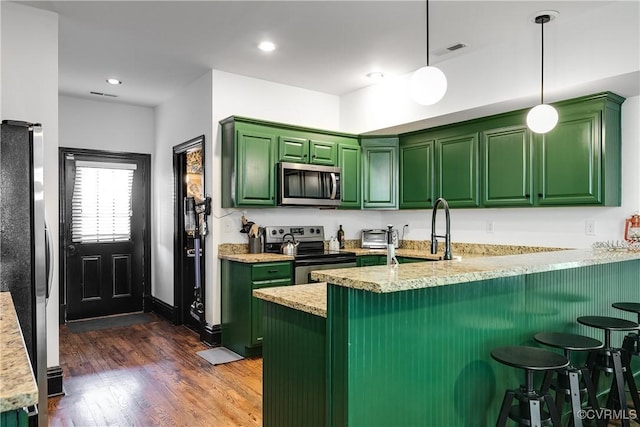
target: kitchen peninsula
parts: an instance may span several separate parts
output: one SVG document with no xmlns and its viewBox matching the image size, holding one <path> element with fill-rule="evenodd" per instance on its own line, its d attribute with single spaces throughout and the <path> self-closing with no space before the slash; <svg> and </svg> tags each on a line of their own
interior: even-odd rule
<svg viewBox="0 0 640 427">
<path fill-rule="evenodd" d="M 392 270 L 385 266 L 317 271 L 311 274 L 313 279 L 326 283 L 326 312 L 317 307 L 325 285 L 321 284 L 287 287 L 294 295 L 287 295 L 284 287 L 255 291 L 254 295 L 265 300 L 263 324 L 264 425 L 401 426 L 485 426 L 494 424 L 505 388 L 515 388 L 522 380 L 521 373 L 491 361 L 490 352 L 495 347 L 509 345 L 535 345 L 532 336 L 541 331 L 571 332 L 602 338 L 598 332 L 577 324 L 576 317 L 584 315 L 628 316 L 610 307 L 616 301 L 637 301 L 640 296 L 640 252 L 614 252 L 583 250 L 569 250 L 530 254 L 472 258 L 448 261 L 402 264 Z M 314 310 L 303 308 L 305 295 L 312 295 Z M 634 360 L 633 370 L 640 373 L 640 365 Z M 618 343 L 622 336 L 613 334 L 614 343 Z"/>
</svg>

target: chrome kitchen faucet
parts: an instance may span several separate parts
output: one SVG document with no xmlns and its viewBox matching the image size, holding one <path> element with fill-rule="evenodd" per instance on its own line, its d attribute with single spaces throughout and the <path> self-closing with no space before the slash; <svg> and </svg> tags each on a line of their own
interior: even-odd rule
<svg viewBox="0 0 640 427">
<path fill-rule="evenodd" d="M 440 237 L 444 237 L 445 241 L 445 249 L 443 257 L 443 260 L 451 260 L 452 258 L 451 248 L 450 227 L 450 218 L 449 207 L 447 201 L 443 198 L 438 198 L 435 202 L 433 207 L 432 216 L 431 248 L 431 254 L 437 254 L 438 245 L 437 238 Z M 445 212 L 446 230 L 444 236 L 435 234 L 436 221 L 437 211 L 440 204 L 442 204 L 444 208 Z"/>
</svg>

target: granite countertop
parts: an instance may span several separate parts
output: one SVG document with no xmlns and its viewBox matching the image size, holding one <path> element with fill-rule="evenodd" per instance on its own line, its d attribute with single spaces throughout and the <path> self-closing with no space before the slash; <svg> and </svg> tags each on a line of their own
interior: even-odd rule
<svg viewBox="0 0 640 427">
<path fill-rule="evenodd" d="M 534 273 L 631 260 L 640 260 L 640 252 L 621 251 L 615 252 L 597 250 L 583 249 L 499 256 L 474 257 L 448 261 L 401 264 L 391 269 L 386 266 L 379 266 L 315 271 L 311 273 L 311 279 L 351 288 L 367 290 L 373 292 L 384 293 L 438 286 Z"/>
<path fill-rule="evenodd" d="M 461 243 L 451 242 L 453 257 L 473 257 L 520 254 L 564 250 L 561 248 L 532 247 L 526 246 L 482 244 L 472 243 Z M 244 244 L 223 243 L 218 246 L 218 258 L 237 262 L 248 263 L 291 261 L 293 257 L 281 254 L 263 253 L 253 254 L 247 253 L 248 246 Z M 430 241 L 406 240 L 395 252 L 396 256 L 429 260 L 441 260 L 444 243 L 439 244 L 439 254 L 430 254 Z M 361 242 L 357 240 L 347 240 L 344 251 L 353 252 L 356 256 L 373 255 L 386 255 L 386 249 L 364 249 L 360 247 Z M 324 246 L 328 249 L 328 243 Z"/>
<path fill-rule="evenodd" d="M 259 289 L 253 291 L 253 296 L 258 298 L 264 300 L 278 304 L 314 315 L 326 318 L 327 296 L 326 283 L 312 283 L 299 285 L 275 287 Z"/>
<path fill-rule="evenodd" d="M 38 390 L 25 346 L 10 292 L 0 292 L 0 412 L 10 411 L 37 404 L 38 400 Z"/>
<path fill-rule="evenodd" d="M 219 259 L 245 263 L 279 262 L 280 261 L 293 261 L 295 257 L 281 254 L 265 253 L 219 253 L 218 257 Z"/>
</svg>

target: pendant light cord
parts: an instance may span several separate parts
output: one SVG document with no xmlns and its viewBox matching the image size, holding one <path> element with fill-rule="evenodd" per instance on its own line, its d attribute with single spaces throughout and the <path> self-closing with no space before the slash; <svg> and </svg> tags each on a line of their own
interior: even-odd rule
<svg viewBox="0 0 640 427">
<path fill-rule="evenodd" d="M 426 0 L 426 47 L 427 67 L 429 67 L 430 66 L 429 61 L 429 2 L 430 1 Z"/>
<path fill-rule="evenodd" d="M 544 104 L 543 96 L 544 92 L 544 25 L 545 21 L 544 16 L 541 20 L 541 95 L 540 100 L 541 98 L 540 104 Z"/>
</svg>

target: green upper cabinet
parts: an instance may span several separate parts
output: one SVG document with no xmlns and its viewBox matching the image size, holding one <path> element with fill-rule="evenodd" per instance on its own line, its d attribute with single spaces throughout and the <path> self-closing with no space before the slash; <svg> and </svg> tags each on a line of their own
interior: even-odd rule
<svg viewBox="0 0 640 427">
<path fill-rule="evenodd" d="M 337 147 L 335 143 L 330 141 L 321 141 L 312 139 L 310 142 L 309 152 L 310 154 L 310 159 L 309 163 L 321 165 L 335 166 L 337 163 Z"/>
<path fill-rule="evenodd" d="M 355 135 L 345 134 L 270 122 L 236 116 L 232 116 L 221 121 L 222 143 L 221 158 L 222 208 L 241 207 L 276 207 L 277 167 L 279 161 L 335 166 L 342 162 L 344 170 L 342 177 L 343 194 L 346 198 L 345 207 L 360 207 L 360 162 L 358 141 Z M 339 147 L 345 147 L 340 160 L 338 155 Z"/>
<path fill-rule="evenodd" d="M 437 195 L 446 199 L 450 207 L 474 207 L 479 206 L 478 171 L 478 132 L 463 133 L 436 138 Z M 467 131 L 466 127 L 462 129 L 463 131 Z"/>
<path fill-rule="evenodd" d="M 417 141 L 410 139 L 400 139 L 399 146 L 399 171 L 400 175 L 399 186 L 399 209 L 419 209 L 430 208 L 433 206 L 434 194 L 434 153 L 435 141 L 432 139 L 421 140 L 419 137 Z"/>
<path fill-rule="evenodd" d="M 517 126 L 493 129 L 482 132 L 481 136 L 482 164 L 482 190 L 483 198 L 482 205 L 487 206 L 529 206 L 533 204 L 532 181 L 532 151 L 533 145 L 532 132 L 525 126 Z"/>
<path fill-rule="evenodd" d="M 327 138 L 319 138 L 319 134 L 313 138 L 309 138 L 303 132 L 298 132 L 299 136 L 280 136 L 278 142 L 278 160 L 287 162 L 306 163 L 321 165 L 333 166 L 337 165 L 337 144 Z"/>
<path fill-rule="evenodd" d="M 309 139 L 286 136 L 280 136 L 278 141 L 278 146 L 279 160 L 288 162 L 307 163 L 309 162 Z"/>
<path fill-rule="evenodd" d="M 397 196 L 398 178 L 398 137 L 363 139 L 361 143 L 362 149 L 363 175 L 363 208 L 394 209 L 398 206 Z"/>
<path fill-rule="evenodd" d="M 341 170 L 341 195 L 342 201 L 341 208 L 361 209 L 361 154 L 360 147 L 355 140 L 354 145 L 348 144 L 338 144 L 338 163 Z"/>
<path fill-rule="evenodd" d="M 238 122 L 231 118 L 222 122 L 222 163 L 221 167 L 222 185 L 222 207 L 226 208 L 238 206 L 253 206 L 260 207 L 275 206 L 277 135 L 268 127 L 247 123 Z"/>
<path fill-rule="evenodd" d="M 537 205 L 593 205 L 620 206 L 621 200 L 621 106 L 625 99 L 611 93 L 603 93 L 553 104 L 559 111 L 559 121 L 556 127 L 546 134 L 536 136 L 535 178 Z"/>
</svg>

